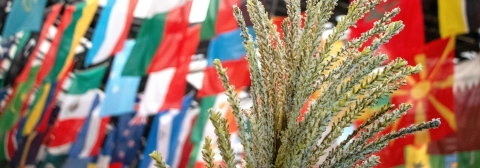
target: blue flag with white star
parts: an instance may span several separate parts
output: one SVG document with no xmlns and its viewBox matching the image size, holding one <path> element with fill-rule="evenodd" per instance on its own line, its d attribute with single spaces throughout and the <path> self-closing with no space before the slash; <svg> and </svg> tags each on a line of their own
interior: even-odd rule
<svg viewBox="0 0 480 168">
<path fill-rule="evenodd" d="M 133 76 L 121 76 L 121 74 L 130 54 L 135 42 L 134 40 L 127 40 L 122 51 L 114 57 L 114 59 L 112 67 L 106 87 L 105 94 L 105 98 L 101 108 L 100 116 L 116 116 L 127 113 L 132 113 L 134 110 L 134 106 L 136 97 L 137 89 L 140 83 L 141 77 Z"/>
</svg>

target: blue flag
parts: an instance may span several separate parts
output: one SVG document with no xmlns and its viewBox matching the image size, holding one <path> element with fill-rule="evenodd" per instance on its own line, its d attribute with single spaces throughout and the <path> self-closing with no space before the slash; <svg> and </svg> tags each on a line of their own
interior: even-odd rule
<svg viewBox="0 0 480 168">
<path fill-rule="evenodd" d="M 121 74 L 130 54 L 132 49 L 136 42 L 132 40 L 128 40 L 125 44 L 124 49 L 120 53 L 115 56 L 110 75 L 106 86 L 104 103 L 102 103 L 101 111 L 99 116 L 115 116 L 127 113 L 133 112 L 136 97 L 137 89 L 140 83 L 141 77 L 135 76 L 121 76 Z"/>
<path fill-rule="evenodd" d="M 24 30 L 29 31 L 40 31 L 42 23 L 42 19 L 44 12 L 45 7 L 47 0 L 14 0 L 12 6 L 11 11 L 7 17 L 2 34 L 2 38 L 7 38 L 14 35 L 16 33 Z"/>
<path fill-rule="evenodd" d="M 168 113 L 168 111 L 163 111 L 165 112 L 161 112 L 156 115 L 153 122 L 151 126 L 150 132 L 149 132 L 146 146 L 144 150 L 143 156 L 144 156 L 139 166 L 141 168 L 146 168 L 150 166 L 152 162 L 152 160 L 149 156 L 150 153 L 157 149 L 157 139 L 159 123 L 161 121 L 159 121 L 161 117 Z"/>
<path fill-rule="evenodd" d="M 246 55 L 246 51 L 243 44 L 244 39 L 240 36 L 241 30 L 237 29 L 232 31 L 221 34 L 211 40 L 208 49 L 207 62 L 207 66 L 213 66 L 213 60 L 217 58 L 223 62 L 224 61 L 237 60 L 241 59 Z M 248 27 L 249 29 L 249 33 L 252 35 L 252 39 L 256 37 L 252 27 Z"/>
<path fill-rule="evenodd" d="M 180 147 L 180 141 L 179 136 L 182 131 L 187 131 L 181 129 L 187 112 L 193 98 L 193 94 L 191 93 L 185 96 L 180 110 L 176 109 L 172 109 L 168 111 L 161 112 L 155 116 L 155 118 L 151 127 L 146 147 L 145 147 L 143 160 L 141 162 L 140 167 L 151 167 L 154 163 L 148 155 L 155 150 L 162 154 L 163 159 L 165 160 L 168 165 L 172 165 L 176 162 L 175 159 L 180 159 L 175 157 L 176 155 L 176 149 Z"/>
<path fill-rule="evenodd" d="M 111 164 L 122 165 L 121 167 L 129 166 L 137 156 L 137 152 L 140 150 L 142 137 L 146 124 L 129 124 L 130 120 L 135 116 L 135 113 L 130 113 L 128 114 L 124 114 L 119 116 L 114 144 L 114 148 L 112 153 Z"/>
</svg>

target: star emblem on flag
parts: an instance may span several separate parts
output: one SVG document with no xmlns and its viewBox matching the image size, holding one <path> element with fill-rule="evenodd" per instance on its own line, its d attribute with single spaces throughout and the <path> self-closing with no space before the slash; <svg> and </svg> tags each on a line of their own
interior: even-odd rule
<svg viewBox="0 0 480 168">
<path fill-rule="evenodd" d="M 135 141 L 133 140 L 129 140 L 127 145 L 128 145 L 129 148 L 133 148 L 135 145 Z"/>
<path fill-rule="evenodd" d="M 130 131 L 128 130 L 124 130 L 123 132 L 123 136 L 127 137 L 130 133 Z"/>
<path fill-rule="evenodd" d="M 34 6 L 37 1 L 38 0 L 22 0 L 22 6 L 26 12 L 30 12 L 32 11 Z"/>
<path fill-rule="evenodd" d="M 123 159 L 125 156 L 125 152 L 124 151 L 120 151 L 118 154 L 118 157 Z"/>
<path fill-rule="evenodd" d="M 408 136 L 404 139 L 392 141 L 390 145 L 399 141 L 403 141 L 403 144 L 421 144 L 440 139 L 456 130 L 456 123 L 453 111 L 453 93 L 452 89 L 453 83 L 453 63 L 455 43 L 455 37 L 436 40 L 428 44 L 424 49 L 423 53 L 415 54 L 413 57 L 405 58 L 410 63 L 417 64 L 421 64 L 423 68 L 419 73 L 406 78 L 407 84 L 399 90 L 395 92 L 391 95 L 391 100 L 393 104 L 408 103 L 413 104 L 413 108 L 407 112 L 407 114 L 395 122 L 388 131 L 397 131 L 412 124 L 418 124 L 438 117 L 443 122 L 438 129 L 428 130 L 418 132 L 412 137 Z"/>
</svg>

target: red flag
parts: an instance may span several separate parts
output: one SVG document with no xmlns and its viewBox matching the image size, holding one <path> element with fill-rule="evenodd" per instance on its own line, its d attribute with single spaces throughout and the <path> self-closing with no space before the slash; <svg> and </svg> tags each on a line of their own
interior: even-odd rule
<svg viewBox="0 0 480 168">
<path fill-rule="evenodd" d="M 179 61 L 177 64 L 178 69 L 173 77 L 174 80 L 172 81 L 171 86 L 175 86 L 172 88 L 170 88 L 168 93 L 167 93 L 165 102 L 159 111 L 165 110 L 171 108 L 181 108 L 184 95 L 185 95 L 185 91 L 187 83 L 186 77 L 189 72 L 189 66 L 192 57 L 195 53 L 197 48 L 200 41 L 200 31 L 201 25 L 197 25 L 191 28 L 190 27 L 183 40 L 183 47 L 181 52 L 180 50 L 180 56 Z"/>
<path fill-rule="evenodd" d="M 240 5 L 238 4 L 242 2 L 239 0 L 220 0 L 218 7 L 217 19 L 215 23 L 215 34 L 217 35 L 225 32 L 230 31 L 237 29 L 238 26 L 233 14 L 233 5 Z M 211 2 L 209 3 L 213 3 L 215 2 Z"/>
<path fill-rule="evenodd" d="M 380 152 L 381 162 L 380 167 L 389 167 L 398 165 L 402 159 L 391 159 L 393 154 L 397 154 L 397 151 L 403 151 L 404 147 L 409 144 L 419 145 L 438 140 L 452 133 L 458 129 L 453 111 L 454 107 L 454 101 L 452 89 L 453 83 L 453 63 L 455 43 L 455 37 L 439 39 L 427 44 L 422 52 L 411 57 L 404 58 L 411 64 L 422 64 L 423 70 L 417 74 L 407 78 L 407 85 L 392 94 L 391 98 L 393 104 L 408 103 L 413 104 L 413 108 L 405 115 L 384 131 L 385 133 L 398 130 L 404 127 L 408 127 L 412 124 L 418 124 L 438 117 L 442 123 L 437 129 L 427 130 L 415 133 L 414 136 L 408 136 L 396 140 L 390 141 L 388 148 Z"/>
<path fill-rule="evenodd" d="M 457 125 L 457 131 L 454 136 L 449 136 L 437 142 L 431 143 L 429 146 L 428 152 L 432 154 L 451 154 L 455 152 L 463 152 L 480 150 L 480 135 L 477 130 L 480 126 L 480 114 L 478 111 L 480 107 L 480 55 L 475 58 L 476 59 L 465 61 L 456 65 L 455 64 L 454 89 L 453 91 L 455 99 L 455 117 Z"/>
<path fill-rule="evenodd" d="M 424 35 L 424 29 L 422 7 L 422 0 L 390 0 L 388 1 L 381 1 L 373 10 L 368 13 L 361 19 L 357 22 L 356 27 L 351 29 L 350 38 L 355 38 L 360 36 L 364 32 L 368 30 L 373 27 L 373 23 L 381 18 L 385 12 L 389 12 L 396 7 L 400 7 L 401 11 L 398 15 L 393 18 L 392 21 L 398 21 L 400 20 L 404 23 L 405 27 L 402 31 L 391 39 L 390 42 L 382 46 L 379 50 L 384 54 L 388 54 L 391 59 L 408 56 L 408 54 L 421 52 L 423 46 L 425 42 Z"/>
<path fill-rule="evenodd" d="M 151 63 L 146 73 L 156 72 L 163 69 L 170 67 L 174 67 L 184 63 L 182 59 L 178 59 L 181 54 L 185 54 L 185 47 L 182 43 L 186 34 L 187 34 L 189 23 L 187 19 L 189 15 L 192 2 L 188 1 L 180 7 L 175 9 L 171 11 L 167 14 L 165 27 L 164 36 L 160 45 L 155 53 Z M 196 50 L 199 40 L 196 41 L 197 45 L 193 44 Z M 190 33 L 194 33 L 193 27 Z M 192 47 L 191 45 L 187 47 Z M 192 48 L 187 48 L 190 50 Z M 193 55 L 195 51 L 193 51 Z M 190 57 L 191 55 L 187 56 Z"/>
<path fill-rule="evenodd" d="M 202 28 L 200 38 L 202 40 L 210 39 L 220 34 L 237 29 L 238 27 L 236 20 L 234 18 L 232 5 L 239 5 L 240 1 L 238 0 L 210 0 L 205 20 L 202 23 Z"/>
<path fill-rule="evenodd" d="M 195 125 L 196 120 L 198 116 L 195 116 L 191 121 L 191 125 L 193 127 L 189 130 L 188 135 L 182 147 L 182 151 L 180 157 L 180 159 L 178 167 L 187 167 L 190 157 L 192 151 L 194 147 L 194 143 L 191 141 L 191 137 L 193 129 L 194 124 Z"/>
<path fill-rule="evenodd" d="M 249 65 L 247 60 L 242 58 L 243 59 L 228 61 L 223 61 L 222 66 L 227 69 L 227 75 L 229 79 L 231 85 L 235 86 L 236 89 L 242 89 L 242 87 L 250 86 L 250 74 L 248 69 Z M 198 92 L 197 96 L 202 97 L 215 95 L 225 91 L 225 89 L 218 75 L 216 69 L 212 66 L 210 66 L 205 69 L 204 74 L 205 74 L 203 82 L 202 87 Z"/>
<path fill-rule="evenodd" d="M 155 60 L 151 65 L 149 69 L 152 71 L 149 75 L 145 89 L 145 94 L 140 104 L 139 114 L 143 116 L 157 113 L 160 111 L 174 108 L 178 109 L 181 108 L 186 87 L 187 82 L 186 77 L 189 71 L 189 65 L 199 43 L 200 24 L 189 29 L 183 33 L 179 40 L 177 52 L 166 54 L 161 57 L 155 57 Z M 164 42 L 162 46 L 167 46 Z"/>
<path fill-rule="evenodd" d="M 457 130 L 458 151 L 467 151 L 480 150 L 480 133 L 478 133 L 478 128 L 480 128 L 480 115 L 479 111 L 480 107 L 480 52 L 475 59 L 468 61 L 463 62 L 455 66 L 455 81 L 454 85 L 455 109 L 455 116 L 458 129 Z"/>
</svg>

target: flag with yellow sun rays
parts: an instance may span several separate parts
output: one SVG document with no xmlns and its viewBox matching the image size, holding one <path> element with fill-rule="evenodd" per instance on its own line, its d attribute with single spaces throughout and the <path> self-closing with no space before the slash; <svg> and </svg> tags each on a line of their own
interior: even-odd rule
<svg viewBox="0 0 480 168">
<path fill-rule="evenodd" d="M 416 133 L 413 140 L 409 143 L 420 144 L 437 140 L 442 138 L 449 134 L 453 133 L 456 129 L 454 113 L 453 81 L 454 64 L 453 63 L 455 43 L 455 37 L 439 39 L 427 44 L 423 53 L 417 54 L 411 58 L 406 58 L 412 65 L 417 64 L 421 64 L 423 69 L 420 73 L 411 76 L 407 78 L 407 86 L 402 87 L 399 91 L 393 93 L 391 97 L 394 104 L 399 104 L 403 102 L 410 103 L 414 105 L 413 109 L 407 112 L 407 114 L 400 119 L 392 126 L 392 130 L 396 131 L 403 127 L 413 124 L 418 124 L 434 118 L 440 118 L 442 123 L 439 128 Z"/>
<path fill-rule="evenodd" d="M 407 127 L 413 124 L 418 124 L 438 117 L 442 123 L 439 128 L 419 132 L 396 140 L 390 141 L 388 146 L 377 154 L 381 156 L 381 163 L 378 167 L 388 167 L 397 166 L 405 163 L 405 158 L 403 158 L 403 151 L 405 146 L 410 144 L 421 145 L 433 141 L 438 140 L 456 131 L 456 124 L 454 114 L 454 100 L 452 88 L 453 84 L 453 78 L 454 66 L 453 62 L 455 43 L 455 36 L 450 38 L 438 39 L 427 44 L 424 48 L 422 53 L 418 53 L 404 58 L 412 65 L 421 64 L 423 68 L 421 72 L 407 78 L 407 85 L 392 94 L 391 99 L 392 103 L 398 105 L 402 103 L 408 103 L 413 104 L 413 108 L 383 132 L 386 133 L 393 131 L 397 131 L 403 127 Z M 394 158 L 392 155 L 399 156 Z"/>
</svg>

